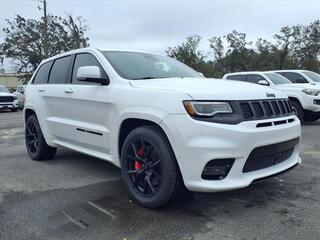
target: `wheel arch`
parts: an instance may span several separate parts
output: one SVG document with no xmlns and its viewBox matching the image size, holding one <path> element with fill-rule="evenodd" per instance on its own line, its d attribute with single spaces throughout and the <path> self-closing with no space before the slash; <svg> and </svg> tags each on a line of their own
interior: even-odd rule
<svg viewBox="0 0 320 240">
<path fill-rule="evenodd" d="M 37 112 L 35 108 L 28 106 L 26 106 L 23 111 L 24 119 L 24 123 L 26 123 L 27 118 L 32 115 L 35 115 L 37 119 L 41 129 L 43 133 L 43 135 L 48 145 L 53 147 L 57 147 L 55 143 L 51 140 L 53 139 L 52 136 L 46 127 L 46 125 L 41 121 L 41 117 L 40 113 Z"/>
<path fill-rule="evenodd" d="M 303 108 L 302 104 L 299 98 L 290 96 L 288 97 L 290 101 L 294 101 L 298 103 L 299 103 L 303 110 Z"/>
<path fill-rule="evenodd" d="M 176 165 L 178 170 L 178 174 L 180 175 L 182 182 L 184 185 L 184 181 L 182 175 L 181 169 L 175 152 L 172 144 L 168 136 L 168 135 L 162 126 L 160 125 L 161 121 L 159 123 L 149 119 L 140 118 L 134 117 L 130 117 L 132 118 L 127 118 L 122 121 L 119 128 L 118 139 L 117 143 L 118 143 L 117 149 L 118 153 L 119 161 L 121 157 L 121 151 L 125 140 L 129 133 L 138 127 L 143 126 L 154 126 L 163 133 L 168 142 L 174 156 Z M 121 162 L 120 160 L 119 163 Z"/>
<path fill-rule="evenodd" d="M 34 109 L 27 107 L 29 108 L 25 108 L 24 111 L 24 121 L 26 121 L 29 116 L 34 115 L 37 117 L 36 111 Z"/>
<path fill-rule="evenodd" d="M 156 122 L 152 120 L 148 119 L 132 117 L 128 118 L 127 118 L 122 121 L 119 128 L 117 145 L 117 152 L 120 160 L 121 156 L 121 153 L 124 142 L 129 133 L 135 129 L 142 126 L 153 126 L 157 127 L 160 131 L 162 131 L 164 135 L 165 135 L 169 142 L 170 143 L 169 139 L 168 139 L 167 135 L 160 125 Z"/>
</svg>

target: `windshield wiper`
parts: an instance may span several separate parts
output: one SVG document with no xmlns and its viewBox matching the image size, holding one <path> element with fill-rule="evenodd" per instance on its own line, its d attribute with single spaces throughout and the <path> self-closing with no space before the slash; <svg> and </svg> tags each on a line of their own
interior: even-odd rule
<svg viewBox="0 0 320 240">
<path fill-rule="evenodd" d="M 182 76 L 180 77 L 148 77 L 136 78 L 132 78 L 129 80 L 139 80 L 154 79 L 169 78 L 185 78 Z"/>
<path fill-rule="evenodd" d="M 130 79 L 133 80 L 140 80 L 153 79 L 162 78 L 166 78 L 164 77 L 152 77 L 151 76 L 147 77 L 135 78 Z"/>
</svg>

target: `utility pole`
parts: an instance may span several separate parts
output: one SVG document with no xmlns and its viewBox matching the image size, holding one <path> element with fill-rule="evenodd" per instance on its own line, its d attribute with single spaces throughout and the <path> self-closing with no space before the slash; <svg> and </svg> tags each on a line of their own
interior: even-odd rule
<svg viewBox="0 0 320 240">
<path fill-rule="evenodd" d="M 47 5 L 46 0 L 43 0 L 43 4 L 44 16 L 44 49 L 45 57 L 48 58 L 48 29 L 47 12 Z"/>
</svg>

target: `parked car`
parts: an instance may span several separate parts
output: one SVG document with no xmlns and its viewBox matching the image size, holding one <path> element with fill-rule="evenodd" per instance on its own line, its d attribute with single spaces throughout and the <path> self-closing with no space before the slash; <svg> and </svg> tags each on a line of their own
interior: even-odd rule
<svg viewBox="0 0 320 240">
<path fill-rule="evenodd" d="M 291 81 L 279 74 L 274 72 L 259 72 L 243 72 L 227 74 L 223 77 L 225 79 L 243 81 L 268 86 L 274 89 L 282 92 L 286 94 L 289 98 L 293 111 L 298 117 L 302 121 L 315 121 L 320 119 L 320 86 L 314 84 L 308 83 L 292 83 Z"/>
<path fill-rule="evenodd" d="M 25 94 L 24 96 L 26 85 L 19 85 L 14 93 L 13 91 L 13 93 L 17 98 L 20 110 L 21 109 L 23 109 L 24 105 L 25 98 Z"/>
<path fill-rule="evenodd" d="M 273 71 L 269 71 L 272 72 L 279 73 L 280 74 L 288 79 L 293 83 L 302 84 L 308 83 L 313 84 L 320 84 L 320 74 L 317 73 L 312 71 L 306 70 L 275 70 Z"/>
<path fill-rule="evenodd" d="M 4 110 L 9 109 L 13 112 L 16 112 L 18 109 L 18 101 L 15 95 L 11 94 L 9 90 L 4 86 L 1 86 L 0 84 L 0 110 Z"/>
<path fill-rule="evenodd" d="M 58 147 L 66 147 L 110 162 L 121 168 L 123 180 L 130 197 L 136 202 L 147 207 L 159 207 L 180 196 L 187 189 L 192 191 L 211 192 L 230 190 L 246 187 L 255 181 L 287 171 L 300 163 L 299 148 L 301 129 L 299 119 L 292 113 L 287 96 L 282 93 L 266 87 L 239 82 L 219 81 L 204 78 L 198 72 L 171 58 L 142 52 L 108 51 L 93 49 L 80 49 L 61 54 L 43 61 L 34 74 L 26 89 L 26 100 L 24 109 L 26 146 L 30 157 L 35 160 L 44 160 L 53 158 Z M 271 106 L 280 104 L 285 109 L 274 113 L 270 112 Z"/>
</svg>

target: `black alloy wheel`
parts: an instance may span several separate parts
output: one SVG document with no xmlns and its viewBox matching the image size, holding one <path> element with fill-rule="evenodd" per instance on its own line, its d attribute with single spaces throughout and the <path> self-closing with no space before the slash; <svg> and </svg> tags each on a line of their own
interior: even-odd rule
<svg viewBox="0 0 320 240">
<path fill-rule="evenodd" d="M 305 116 L 304 111 L 300 103 L 296 101 L 290 101 L 290 102 L 292 109 L 293 114 L 297 116 L 301 122 L 305 122 L 304 121 Z"/>
<path fill-rule="evenodd" d="M 121 173 L 130 198 L 137 203 L 143 206 L 151 208 L 155 208 L 163 206 L 172 201 L 180 198 L 186 191 L 174 153 L 166 136 L 162 130 L 156 126 L 146 125 L 148 126 L 142 126 L 132 130 L 126 138 L 122 147 L 121 156 Z"/>
<path fill-rule="evenodd" d="M 35 122 L 30 121 L 26 126 L 26 132 L 25 134 L 26 138 L 26 142 L 28 150 L 32 153 L 35 154 L 37 153 L 39 146 L 39 135 L 37 131 L 37 129 L 34 123 Z"/>
<path fill-rule="evenodd" d="M 49 146 L 46 142 L 36 116 L 34 115 L 30 115 L 27 119 L 25 125 L 25 138 L 26 146 L 29 156 L 34 160 L 40 161 L 43 160 L 47 160 L 53 158 L 55 154 L 57 149 L 54 147 Z"/>
<path fill-rule="evenodd" d="M 161 184 L 162 174 L 161 161 L 159 155 L 153 145 L 145 139 L 141 138 L 139 140 L 131 143 L 131 147 L 127 154 L 126 159 L 125 171 L 129 176 L 131 182 L 138 192 L 143 196 L 152 196 L 158 192 Z"/>
</svg>

